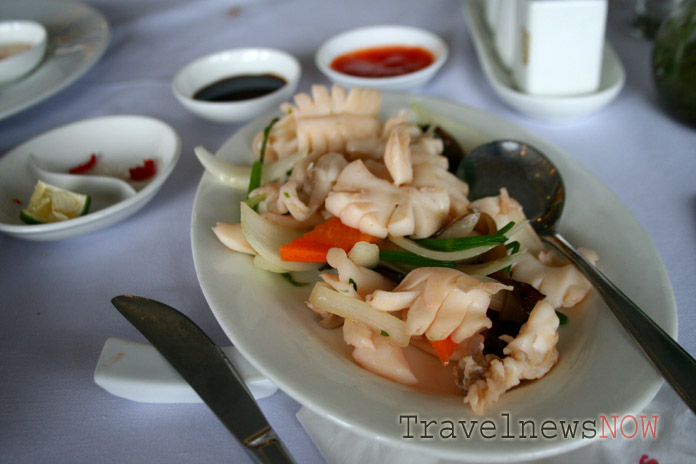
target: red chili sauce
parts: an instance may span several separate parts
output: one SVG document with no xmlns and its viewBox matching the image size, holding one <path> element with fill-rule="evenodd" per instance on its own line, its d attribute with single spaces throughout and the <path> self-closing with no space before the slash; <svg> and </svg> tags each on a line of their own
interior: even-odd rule
<svg viewBox="0 0 696 464">
<path fill-rule="evenodd" d="M 435 60 L 432 53 L 420 47 L 394 46 L 381 47 L 362 49 L 347 53 L 338 57 L 332 62 L 330 67 L 336 71 L 353 76 L 374 78 L 399 76 L 417 71 L 430 65 Z"/>
</svg>

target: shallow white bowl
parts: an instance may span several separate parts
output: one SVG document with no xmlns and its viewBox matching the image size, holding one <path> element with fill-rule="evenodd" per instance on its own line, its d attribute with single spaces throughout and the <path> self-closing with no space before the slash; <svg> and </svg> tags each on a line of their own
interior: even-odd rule
<svg viewBox="0 0 696 464">
<path fill-rule="evenodd" d="M 664 382 L 658 372 L 649 364 L 595 291 L 569 314 L 568 324 L 559 329 L 559 362 L 543 379 L 527 382 L 508 392 L 483 415 L 476 415 L 464 404 L 460 393 L 425 393 L 421 389 L 397 384 L 363 370 L 353 360 L 340 330 L 324 330 L 305 303 L 312 287 L 293 287 L 278 275 L 254 267 L 251 256 L 227 252 L 210 228 L 218 221 L 239 222 L 239 207 L 247 192 L 234 190 L 207 174 L 201 179 L 193 206 L 191 238 L 194 261 L 199 282 L 211 310 L 234 346 L 263 374 L 302 405 L 359 436 L 361 450 L 382 444 L 415 455 L 413 462 L 435 462 L 437 457 L 448 462 L 505 463 L 536 460 L 575 449 L 593 442 L 591 438 L 563 436 L 559 429 L 556 439 L 546 439 L 540 431 L 541 423 L 593 419 L 595 432 L 602 427 L 598 416 L 636 414 L 647 404 Z M 600 268 L 673 337 L 677 330 L 677 311 L 669 280 L 659 255 L 649 236 L 620 200 L 572 156 L 539 137 L 495 115 L 456 103 L 417 95 L 383 93 L 381 119 L 418 104 L 450 121 L 445 128 L 456 140 L 488 140 L 511 138 L 528 142 L 547 154 L 563 176 L 567 197 L 559 231 L 574 244 L 595 250 L 601 258 Z M 217 151 L 218 158 L 248 165 L 254 160 L 252 138 L 267 125 L 268 117 L 260 118 L 241 129 Z M 424 422 L 412 425 L 413 439 L 403 439 L 406 433 L 404 415 L 416 415 L 420 421 L 436 421 L 426 434 Z M 493 421 L 493 439 L 478 431 L 485 420 Z M 426 362 L 440 368 L 438 360 L 425 356 L 414 368 L 426 368 Z M 537 432 L 520 431 L 521 420 L 534 422 Z M 631 240 L 612 239 L 627 228 L 631 230 Z M 468 430 L 477 421 L 476 430 L 468 437 L 460 428 L 463 419 Z M 449 439 L 445 419 L 455 423 Z M 297 279 L 309 283 L 307 275 Z M 415 461 L 419 454 L 429 458 Z M 567 462 L 561 456 L 555 462 Z M 509 430 L 505 414 L 511 421 Z"/>
<path fill-rule="evenodd" d="M 46 49 L 47 39 L 47 34 L 45 29 L 40 23 L 32 21 L 21 21 L 8 21 L 0 22 L 0 48 L 15 44 L 28 44 L 31 48 L 9 56 L 0 60 L 0 83 L 8 82 L 19 78 L 28 73 L 38 65 L 43 57 Z"/>
<path fill-rule="evenodd" d="M 431 79 L 444 64 L 448 56 L 448 47 L 444 41 L 431 32 L 413 27 L 384 25 L 359 28 L 342 33 L 330 39 L 319 48 L 315 56 L 315 62 L 318 68 L 332 81 L 346 87 L 365 87 L 383 90 L 401 91 L 408 90 L 421 86 Z M 421 47 L 431 52 L 435 59 L 429 66 L 418 71 L 398 76 L 374 78 L 352 76 L 331 69 L 331 63 L 338 57 L 346 53 L 362 49 L 391 45 L 416 46 Z"/>
<path fill-rule="evenodd" d="M 563 97 L 530 95 L 518 89 L 510 73 L 503 68 L 496 54 L 492 38 L 486 27 L 483 10 L 483 0 L 469 0 L 465 7 L 468 30 L 471 36 L 484 74 L 492 88 L 501 100 L 522 114 L 550 122 L 561 122 L 588 115 L 601 109 L 613 100 L 620 92 L 625 82 L 625 71 L 618 56 L 609 43 L 605 43 L 599 87 L 597 91 L 581 95 Z"/>
<path fill-rule="evenodd" d="M 168 124 L 153 118 L 134 115 L 118 115 L 84 120 L 54 129 L 27 141 L 4 155 L 0 159 L 0 232 L 22 239 L 46 241 L 63 239 L 94 231 L 111 225 L 138 211 L 157 193 L 173 170 L 180 157 L 181 145 L 179 136 Z M 66 172 L 71 168 L 86 161 L 92 152 L 99 155 L 99 163 L 105 167 L 126 168 L 142 164 L 144 159 L 154 159 L 158 169 L 154 177 L 137 185 L 135 195 L 121 201 L 108 198 L 93 198 L 89 213 L 77 218 L 59 222 L 34 225 L 26 225 L 19 219 L 20 211 L 26 207 L 37 180 L 30 167 L 29 156 L 32 155 L 44 166 L 55 172 Z"/>
<path fill-rule="evenodd" d="M 214 53 L 195 60 L 180 70 L 173 80 L 172 89 L 175 96 L 184 107 L 201 118 L 222 123 L 233 123 L 252 119 L 290 99 L 297 87 L 301 74 L 301 67 L 297 59 L 288 53 L 279 50 L 266 48 L 241 48 Z M 251 75 L 273 74 L 284 79 L 287 83 L 278 90 L 258 98 L 233 102 L 207 102 L 193 99 L 193 95 L 206 86 L 229 77 Z"/>
</svg>

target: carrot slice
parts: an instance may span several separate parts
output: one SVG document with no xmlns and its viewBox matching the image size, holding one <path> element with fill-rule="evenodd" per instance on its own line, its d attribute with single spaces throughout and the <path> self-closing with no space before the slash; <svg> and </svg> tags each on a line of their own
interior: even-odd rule
<svg viewBox="0 0 696 464">
<path fill-rule="evenodd" d="M 453 341 L 450 336 L 444 339 L 436 341 L 430 341 L 433 348 L 440 360 L 443 364 L 447 364 L 449 361 L 449 359 L 454 352 L 458 344 Z"/>
<path fill-rule="evenodd" d="M 361 241 L 376 243 L 382 239 L 361 232 L 357 229 L 344 225 L 338 217 L 332 217 L 320 224 L 312 230 L 280 248 L 281 259 L 285 261 L 306 262 L 326 262 L 326 255 L 330 248 L 341 248 L 347 252 L 357 243 Z"/>
</svg>

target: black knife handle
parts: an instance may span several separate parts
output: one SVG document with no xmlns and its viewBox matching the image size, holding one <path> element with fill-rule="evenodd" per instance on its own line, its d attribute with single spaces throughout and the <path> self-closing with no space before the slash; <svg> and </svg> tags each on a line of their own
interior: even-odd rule
<svg viewBox="0 0 696 464">
<path fill-rule="evenodd" d="M 280 440 L 272 429 L 269 427 L 244 442 L 245 449 L 255 462 L 261 464 L 296 464 Z"/>
</svg>

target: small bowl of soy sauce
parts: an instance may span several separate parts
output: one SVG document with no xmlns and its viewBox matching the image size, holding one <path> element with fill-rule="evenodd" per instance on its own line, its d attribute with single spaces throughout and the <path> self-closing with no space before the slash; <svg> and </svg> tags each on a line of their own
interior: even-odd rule
<svg viewBox="0 0 696 464">
<path fill-rule="evenodd" d="M 184 107 L 201 118 L 220 123 L 233 123 L 250 120 L 276 107 L 281 103 L 290 99 L 296 90 L 301 74 L 301 67 L 297 59 L 284 51 L 267 48 L 243 48 L 223 51 L 202 57 L 183 67 L 175 76 L 172 86 L 173 93 Z"/>
</svg>

